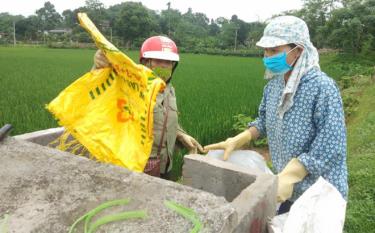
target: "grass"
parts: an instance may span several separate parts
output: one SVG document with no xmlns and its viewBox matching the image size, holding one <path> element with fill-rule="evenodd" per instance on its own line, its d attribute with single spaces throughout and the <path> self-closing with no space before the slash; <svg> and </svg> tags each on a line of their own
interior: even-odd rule
<svg viewBox="0 0 375 233">
<path fill-rule="evenodd" d="M 256 115 L 259 102 L 260 102 L 265 82 L 262 77 L 263 69 L 260 59 L 252 58 L 229 57 L 200 55 L 192 55 L 188 54 L 182 56 L 182 61 L 177 70 L 173 78 L 173 83 L 176 90 L 181 122 L 182 126 L 192 135 L 198 138 L 202 144 L 206 144 L 225 139 L 232 134 L 231 128 L 234 122 L 233 117 L 235 114 L 242 113 L 249 115 Z"/>
<path fill-rule="evenodd" d="M 370 75 L 373 71 L 374 62 L 375 56 L 375 52 L 366 56 L 362 55 L 358 55 L 354 56 L 350 54 L 326 54 L 320 57 L 320 65 L 323 71 L 327 73 L 328 75 L 338 81 L 342 77 L 346 76 L 363 75 Z"/>
<path fill-rule="evenodd" d="M 375 83 L 373 82 L 365 88 L 360 96 L 358 109 L 354 115 L 349 121 L 348 128 L 348 158 L 349 180 L 349 198 L 345 226 L 345 232 L 374 232 L 375 226 L 375 145 L 375 113 L 374 109 L 375 103 Z"/>
<path fill-rule="evenodd" d="M 332 77 L 338 81 L 347 76 L 351 80 L 349 88 L 341 92 L 345 97 L 349 92 L 349 98 L 358 100 L 358 105 L 353 108 L 355 111 L 347 120 L 347 162 L 349 174 L 348 180 L 349 184 L 349 195 L 346 213 L 344 232 L 352 233 L 363 232 L 374 232 L 375 226 L 375 123 L 375 79 L 370 76 L 374 76 L 375 54 L 353 56 L 348 54 L 344 54 L 339 56 L 331 54 L 321 58 L 321 65 L 323 70 Z"/>
<path fill-rule="evenodd" d="M 263 70 L 260 59 L 250 58 L 228 57 L 184 54 L 173 78 L 172 82 L 175 87 L 180 115 L 179 116 L 182 126 L 192 135 L 204 144 L 210 143 L 230 136 L 233 122 L 232 116 L 239 113 L 255 116 L 265 82 L 262 78 Z M 2 70 L 0 74 L 0 125 L 10 123 L 14 125 L 13 135 L 57 126 L 56 122 L 44 108 L 47 103 L 57 96 L 59 92 L 91 68 L 94 50 L 82 50 L 31 48 L 0 48 L 0 66 Z M 129 51 L 129 56 L 136 60 L 138 53 Z"/>
<path fill-rule="evenodd" d="M 32 131 L 53 127 L 57 125 L 55 121 L 49 113 L 44 109 L 44 105 L 54 98 L 61 90 L 72 82 L 76 78 L 83 74 L 93 64 L 91 59 L 95 51 L 85 50 L 74 51 L 66 50 L 56 50 L 40 48 L 0 48 L 0 65 L 1 69 L 0 76 L 0 125 L 7 123 L 11 123 L 14 127 L 12 134 L 19 134 Z"/>
<path fill-rule="evenodd" d="M 338 81 L 347 76 L 351 81 L 351 86 L 340 94 L 345 95 L 351 91 L 353 96 L 348 96 L 358 100 L 358 105 L 354 107 L 355 112 L 347 119 L 347 162 L 349 175 L 348 179 L 349 187 L 349 196 L 347 206 L 344 232 L 350 233 L 365 232 L 374 232 L 375 226 L 375 123 L 375 79 L 370 77 L 374 75 L 375 53 L 365 56 L 361 55 L 355 56 L 344 54 L 339 55 L 331 54 L 323 56 L 320 63 L 323 71 Z"/>
</svg>

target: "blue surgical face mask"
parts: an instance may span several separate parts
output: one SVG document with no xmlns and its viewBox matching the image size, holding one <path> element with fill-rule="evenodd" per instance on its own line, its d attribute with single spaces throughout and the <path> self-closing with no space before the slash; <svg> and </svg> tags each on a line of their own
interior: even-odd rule
<svg viewBox="0 0 375 233">
<path fill-rule="evenodd" d="M 292 66 L 287 63 L 287 55 L 293 50 L 298 47 L 295 47 L 287 53 L 286 52 L 282 52 L 275 55 L 274 56 L 266 57 L 263 58 L 263 62 L 266 68 L 275 74 L 279 74 L 281 75 L 286 73 L 293 68 L 292 67 Z M 293 64 L 295 61 L 292 63 Z"/>
</svg>

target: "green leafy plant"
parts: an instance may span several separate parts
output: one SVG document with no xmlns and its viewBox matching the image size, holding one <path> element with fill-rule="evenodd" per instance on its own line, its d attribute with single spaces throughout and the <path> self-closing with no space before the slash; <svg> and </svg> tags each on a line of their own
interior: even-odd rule
<svg viewBox="0 0 375 233">
<path fill-rule="evenodd" d="M 237 133 L 239 133 L 247 129 L 248 127 L 248 123 L 249 123 L 255 120 L 255 119 L 250 116 L 247 116 L 243 114 L 238 114 L 234 116 L 233 115 L 234 123 L 232 129 Z M 250 146 L 260 147 L 264 147 L 268 145 L 267 140 L 266 138 L 260 138 L 262 139 L 255 140 L 250 142 Z"/>
</svg>

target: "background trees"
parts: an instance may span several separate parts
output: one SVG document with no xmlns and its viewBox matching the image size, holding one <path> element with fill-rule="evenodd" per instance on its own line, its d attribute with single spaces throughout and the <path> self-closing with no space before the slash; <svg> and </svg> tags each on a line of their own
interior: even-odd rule
<svg viewBox="0 0 375 233">
<path fill-rule="evenodd" d="M 98 27 L 108 38 L 113 39 L 115 44 L 129 48 L 138 48 L 144 39 L 150 36 L 161 34 L 169 36 L 177 42 L 182 51 L 197 52 L 203 53 L 215 50 L 224 50 L 228 51 L 241 50 L 254 50 L 256 41 L 261 37 L 266 22 L 245 22 L 235 14 L 229 19 L 222 17 L 211 19 L 201 12 L 194 12 L 191 8 L 186 12 L 182 12 L 167 5 L 165 10 L 159 12 L 146 8 L 142 3 L 132 2 L 126 2 L 105 8 L 101 0 L 86 0 L 85 5 L 76 9 L 68 9 L 59 14 L 52 3 L 47 1 L 42 8 L 36 10 L 35 14 L 27 17 L 11 15 L 7 13 L 0 13 L 0 43 L 11 43 L 13 39 L 13 21 L 16 25 L 16 39 L 24 42 L 49 40 L 76 42 L 91 42 L 88 37 L 77 23 L 77 12 L 86 12 Z M 312 41 L 319 48 L 329 48 L 338 49 L 352 53 L 364 53 L 375 50 L 375 0 L 304 0 L 304 7 L 297 11 L 290 11 L 282 13 L 295 15 L 304 19 L 308 24 Z M 60 29 L 60 34 L 50 31 L 54 29 Z"/>
</svg>

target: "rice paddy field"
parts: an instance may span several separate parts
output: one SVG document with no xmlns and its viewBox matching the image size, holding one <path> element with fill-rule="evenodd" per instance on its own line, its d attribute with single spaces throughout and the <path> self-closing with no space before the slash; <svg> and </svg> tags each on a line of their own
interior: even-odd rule
<svg viewBox="0 0 375 233">
<path fill-rule="evenodd" d="M 261 59 L 257 58 L 245 58 L 201 55 L 183 54 L 179 65 L 174 75 L 172 82 L 176 90 L 180 122 L 184 129 L 199 140 L 203 144 L 209 143 L 226 138 L 232 134 L 231 129 L 233 122 L 233 115 L 241 113 L 255 116 L 265 83 L 262 76 L 264 72 Z M 0 125 L 10 123 L 14 126 L 13 135 L 44 129 L 57 126 L 56 122 L 44 108 L 45 104 L 49 103 L 61 91 L 76 79 L 91 69 L 94 52 L 96 51 L 92 50 L 32 48 L 16 48 L 2 47 L 0 51 Z M 127 54 L 137 61 L 138 52 L 128 52 Z"/>
</svg>

